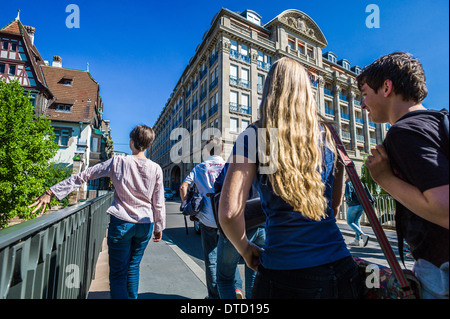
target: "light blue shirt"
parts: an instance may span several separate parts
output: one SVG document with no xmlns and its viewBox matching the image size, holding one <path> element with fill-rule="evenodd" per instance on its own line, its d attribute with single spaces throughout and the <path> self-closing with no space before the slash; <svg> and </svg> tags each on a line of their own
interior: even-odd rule
<svg viewBox="0 0 450 319">
<path fill-rule="evenodd" d="M 211 156 L 205 161 L 195 166 L 188 176 L 183 180 L 190 185 L 195 182 L 200 194 L 204 199 L 204 206 L 197 216 L 201 223 L 208 227 L 217 228 L 217 225 L 214 216 L 210 199 L 205 195 L 209 193 L 214 193 L 214 184 L 216 179 L 219 175 L 225 165 L 225 161 L 218 155 Z"/>
</svg>

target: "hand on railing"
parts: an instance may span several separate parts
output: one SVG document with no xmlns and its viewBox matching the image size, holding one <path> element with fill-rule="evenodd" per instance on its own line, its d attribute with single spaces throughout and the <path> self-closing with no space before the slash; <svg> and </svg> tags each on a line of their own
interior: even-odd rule
<svg viewBox="0 0 450 319">
<path fill-rule="evenodd" d="M 43 205 L 41 213 L 42 214 L 45 212 L 47 205 L 51 208 L 50 203 L 51 200 L 54 195 L 52 191 L 50 190 L 46 190 L 41 196 L 31 199 L 35 201 L 36 202 L 26 207 L 30 208 L 36 206 L 36 208 L 30 213 L 33 214 Z"/>
</svg>

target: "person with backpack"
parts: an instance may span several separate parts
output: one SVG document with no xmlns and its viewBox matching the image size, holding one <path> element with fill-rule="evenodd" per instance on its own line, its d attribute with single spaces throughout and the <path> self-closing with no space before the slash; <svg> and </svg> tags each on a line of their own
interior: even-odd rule
<svg viewBox="0 0 450 319">
<path fill-rule="evenodd" d="M 223 151 L 223 142 L 221 138 L 216 137 L 212 137 L 207 141 L 206 146 L 209 150 L 210 157 L 203 162 L 195 166 L 180 186 L 180 195 L 184 205 L 190 185 L 195 183 L 200 194 L 203 198 L 203 205 L 196 217 L 200 220 L 200 232 L 204 257 L 207 288 L 208 294 L 207 299 L 220 299 L 217 287 L 217 256 L 218 230 L 213 211 L 211 201 L 207 194 L 214 193 L 214 184 L 216 179 L 224 167 L 225 162 L 220 155 Z"/>
<path fill-rule="evenodd" d="M 359 88 L 364 98 L 362 108 L 368 111 L 370 119 L 376 123 L 388 123 L 392 125 L 388 132 L 382 145 L 377 145 L 365 163 L 373 179 L 396 200 L 396 212 L 395 216 L 400 255 L 403 259 L 403 238 L 408 243 L 415 261 L 413 271 L 423 286 L 423 298 L 449 298 L 449 205 L 448 112 L 427 110 L 421 103 L 427 95 L 425 76 L 421 63 L 409 53 L 395 52 L 382 57 L 366 67 L 357 78 Z"/>
<path fill-rule="evenodd" d="M 360 220 L 362 215 L 364 211 L 362 206 L 360 203 L 355 190 L 350 179 L 346 173 L 346 178 L 345 191 L 344 196 L 348 207 L 346 217 L 347 224 L 352 228 L 355 233 L 355 238 L 353 242 L 349 243 L 349 246 L 354 246 L 358 247 L 360 246 L 365 247 L 369 240 L 370 236 L 364 233 L 360 226 Z"/>
</svg>

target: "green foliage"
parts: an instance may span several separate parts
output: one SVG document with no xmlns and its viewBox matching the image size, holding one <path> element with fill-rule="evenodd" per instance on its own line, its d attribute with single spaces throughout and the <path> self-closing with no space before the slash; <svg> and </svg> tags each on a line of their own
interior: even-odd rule
<svg viewBox="0 0 450 319">
<path fill-rule="evenodd" d="M 387 195 L 388 193 L 377 184 L 372 178 L 368 169 L 365 165 L 362 165 L 361 181 L 369 188 L 370 192 L 374 195 Z M 367 160 L 369 155 L 367 153 L 363 154 L 364 158 L 364 164 Z"/>
<path fill-rule="evenodd" d="M 65 167 L 61 164 L 51 163 L 49 167 L 47 167 L 47 177 L 43 185 L 45 189 L 47 189 L 63 180 L 67 179 L 72 174 L 72 169 Z M 50 205 L 53 206 L 59 205 L 64 207 L 68 206 L 68 197 L 65 198 L 60 201 L 54 196 L 51 201 Z"/>
<path fill-rule="evenodd" d="M 55 137 L 49 119 L 34 116 L 34 108 L 28 97 L 24 95 L 24 90 L 16 80 L 8 84 L 0 80 L 0 228 L 6 226 L 9 219 L 15 217 L 28 219 L 32 218 L 31 211 L 27 206 L 31 204 L 31 199 L 43 193 L 45 189 L 44 185 L 49 173 L 47 169 L 50 159 L 56 154 L 58 147 L 54 142 Z"/>
</svg>

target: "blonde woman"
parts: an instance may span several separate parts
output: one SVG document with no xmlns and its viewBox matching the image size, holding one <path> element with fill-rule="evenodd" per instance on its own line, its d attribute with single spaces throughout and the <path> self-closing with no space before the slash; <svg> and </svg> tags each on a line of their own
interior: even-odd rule
<svg viewBox="0 0 450 319">
<path fill-rule="evenodd" d="M 319 120 L 309 78 L 303 67 L 292 59 L 282 58 L 273 65 L 267 76 L 261 104 L 261 118 L 239 136 L 229 160 L 230 164 L 223 187 L 219 209 L 219 218 L 224 232 L 245 260 L 248 266 L 258 271 L 251 298 L 358 298 L 361 284 L 356 265 L 335 222 L 335 215 L 341 203 L 343 184 L 343 166 L 336 162 L 336 150 L 325 127 Z M 246 235 L 243 207 L 253 181 L 260 195 L 262 208 L 266 215 L 266 243 L 263 250 L 249 242 Z M 253 147 L 250 130 L 262 132 L 267 142 L 257 154 L 266 154 L 272 167 L 277 169 L 266 175 L 260 156 L 251 156 Z M 256 138 L 255 145 L 262 140 Z"/>
</svg>

